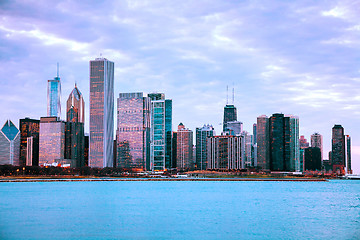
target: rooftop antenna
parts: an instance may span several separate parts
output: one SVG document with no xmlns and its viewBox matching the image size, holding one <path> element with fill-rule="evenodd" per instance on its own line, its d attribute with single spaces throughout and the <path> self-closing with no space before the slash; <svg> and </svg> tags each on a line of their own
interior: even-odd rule
<svg viewBox="0 0 360 240">
<path fill-rule="evenodd" d="M 227 98 L 226 105 L 228 105 L 228 84 L 226 89 L 227 93 Z"/>
<path fill-rule="evenodd" d="M 59 63 L 57 63 L 57 78 L 59 78 Z"/>
<path fill-rule="evenodd" d="M 232 96 L 232 102 L 234 105 L 234 83 L 233 83 Z"/>
<path fill-rule="evenodd" d="M 102 57 L 102 53 L 100 53 L 100 57 Z"/>
</svg>

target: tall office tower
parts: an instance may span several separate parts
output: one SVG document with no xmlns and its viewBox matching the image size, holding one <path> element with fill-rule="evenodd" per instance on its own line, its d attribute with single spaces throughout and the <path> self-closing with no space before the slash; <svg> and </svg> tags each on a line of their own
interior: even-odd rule
<svg viewBox="0 0 360 240">
<path fill-rule="evenodd" d="M 339 174 L 344 174 L 345 160 L 345 141 L 344 128 L 340 125 L 335 125 L 332 129 L 332 147 L 331 162 L 333 166 L 333 171 L 338 173 Z"/>
<path fill-rule="evenodd" d="M 84 133 L 84 110 L 85 106 L 83 98 L 81 93 L 75 84 L 74 88 L 70 94 L 67 101 L 67 107 L 66 111 L 67 115 L 67 121 L 65 125 L 65 147 L 64 158 L 73 160 L 72 162 L 75 167 L 81 167 L 85 165 L 84 152 L 84 147 L 85 142 Z"/>
<path fill-rule="evenodd" d="M 70 94 L 67 101 L 67 122 L 77 122 L 84 123 L 85 117 L 85 106 L 83 97 L 76 84 L 74 88 Z"/>
<path fill-rule="evenodd" d="M 84 165 L 87 166 L 89 165 L 89 137 L 90 136 L 86 135 L 84 137 Z"/>
<path fill-rule="evenodd" d="M 177 169 L 180 170 L 192 170 L 193 168 L 193 132 L 187 128 L 181 123 L 178 125 L 177 140 Z"/>
<path fill-rule="evenodd" d="M 223 133 L 230 135 L 237 135 L 241 134 L 241 133 L 243 130 L 243 123 L 239 121 L 230 121 L 226 123 L 226 125 L 225 132 Z"/>
<path fill-rule="evenodd" d="M 305 162 L 304 166 L 305 170 L 316 171 L 320 171 L 322 168 L 321 155 L 320 148 L 316 147 L 310 147 L 305 149 Z"/>
<path fill-rule="evenodd" d="M 353 172 L 352 173 L 351 160 L 351 137 L 348 135 L 346 135 L 346 146 L 347 162 L 347 172 L 348 174 L 352 174 Z"/>
<path fill-rule="evenodd" d="M 320 149 L 321 155 L 321 162 L 323 159 L 323 137 L 322 135 L 318 133 L 315 133 L 311 135 L 311 147 L 318 147 Z"/>
<path fill-rule="evenodd" d="M 257 165 L 262 169 L 266 170 L 270 170 L 270 156 L 269 129 L 269 119 L 266 115 L 262 115 L 262 116 L 257 117 L 257 132 L 256 136 L 257 140 L 256 139 L 257 145 Z"/>
<path fill-rule="evenodd" d="M 39 134 L 40 120 L 30 119 L 31 118 L 27 118 L 23 119 L 19 119 L 20 134 L 20 165 L 23 166 L 37 166 L 39 161 Z"/>
<path fill-rule="evenodd" d="M 57 77 L 56 77 L 52 80 L 48 80 L 47 97 L 47 115 L 50 117 L 61 117 L 61 84 L 59 74 L 59 66 L 57 69 Z"/>
<path fill-rule="evenodd" d="M 299 134 L 299 118 L 292 116 L 285 116 L 282 114 L 273 114 L 270 118 L 269 123 L 270 135 L 269 133 L 270 141 L 270 169 L 276 171 L 300 171 Z"/>
<path fill-rule="evenodd" d="M 40 125 L 39 148 L 39 166 L 43 166 L 46 164 L 50 164 L 60 161 L 64 159 L 65 141 L 65 122 L 60 121 L 58 117 L 40 117 Z"/>
<path fill-rule="evenodd" d="M 19 166 L 19 162 L 20 142 L 20 133 L 18 129 L 13 123 L 11 120 L 7 120 L 3 126 L 0 131 L 0 165 L 10 164 L 12 165 Z"/>
<path fill-rule="evenodd" d="M 301 135 L 299 140 L 300 146 L 300 148 L 308 148 L 309 147 L 309 143 L 308 143 L 306 138 L 302 135 Z"/>
<path fill-rule="evenodd" d="M 177 166 L 177 132 L 173 132 L 172 135 L 172 168 L 176 168 Z"/>
<path fill-rule="evenodd" d="M 113 157 L 114 125 L 114 63 L 104 58 L 97 58 L 94 60 L 90 61 L 90 121 L 89 156 L 89 166 L 101 168 L 106 167 L 113 167 Z"/>
<path fill-rule="evenodd" d="M 256 144 L 257 142 L 257 125 L 255 122 L 253 125 L 253 144 Z"/>
<path fill-rule="evenodd" d="M 165 99 L 165 94 L 161 93 L 152 93 L 147 95 L 151 100 L 151 118 L 150 143 L 151 141 L 150 150 L 150 169 L 157 171 L 163 171 L 173 167 L 171 158 L 172 152 L 172 100 L 168 99 Z"/>
<path fill-rule="evenodd" d="M 246 132 L 243 132 L 244 139 L 243 137 L 244 155 L 243 153 L 245 165 L 246 167 L 250 167 L 254 166 L 253 158 L 252 153 L 253 155 L 253 147 L 252 140 L 253 142 L 253 137 L 250 133 Z"/>
<path fill-rule="evenodd" d="M 150 170 L 150 97 L 144 97 L 142 92 L 137 93 L 120 93 L 117 102 L 117 155 L 116 166 L 121 168 Z"/>
<path fill-rule="evenodd" d="M 207 168 L 207 138 L 215 135 L 215 131 L 212 125 L 206 124 L 208 125 L 205 125 L 201 128 L 196 128 L 196 169 L 201 170 L 206 170 Z"/>
<path fill-rule="evenodd" d="M 207 138 L 207 150 L 208 162 L 207 169 L 218 170 L 236 170 L 245 168 L 245 164 L 243 159 L 242 150 L 242 146 L 243 139 L 242 141 L 243 136 L 221 135 L 223 136 L 212 136 Z"/>
<path fill-rule="evenodd" d="M 237 111 L 235 106 L 227 104 L 224 108 L 223 128 L 223 132 L 227 131 L 227 124 L 228 122 L 232 122 L 237 121 Z"/>
</svg>

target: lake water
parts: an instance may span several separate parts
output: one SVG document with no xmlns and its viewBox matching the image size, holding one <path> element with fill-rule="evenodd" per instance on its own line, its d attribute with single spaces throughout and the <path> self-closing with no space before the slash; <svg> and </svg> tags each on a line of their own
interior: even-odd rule
<svg viewBox="0 0 360 240">
<path fill-rule="evenodd" d="M 167 182 L 58 182 L 0 183 L 0 239 L 360 239 L 360 181 L 340 180 L 334 180 L 327 182 Z"/>
</svg>

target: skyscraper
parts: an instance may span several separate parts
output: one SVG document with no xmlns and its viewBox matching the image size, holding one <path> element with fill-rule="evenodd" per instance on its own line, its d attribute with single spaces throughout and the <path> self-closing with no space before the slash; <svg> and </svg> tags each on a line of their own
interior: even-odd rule
<svg viewBox="0 0 360 240">
<path fill-rule="evenodd" d="M 256 135 L 257 141 L 256 139 L 257 145 L 257 165 L 262 169 L 266 170 L 270 170 L 270 151 L 269 146 L 270 148 L 269 137 L 269 119 L 266 115 L 262 115 L 262 116 L 257 117 L 257 131 Z"/>
<path fill-rule="evenodd" d="M 237 121 L 237 110 L 235 106 L 227 104 L 224 108 L 223 128 L 223 132 L 227 131 L 227 124 L 228 122 L 232 122 Z"/>
<path fill-rule="evenodd" d="M 318 147 L 320 149 L 321 157 L 321 162 L 323 159 L 323 137 L 322 135 L 318 133 L 315 133 L 311 135 L 311 147 Z"/>
<path fill-rule="evenodd" d="M 150 143 L 151 141 L 150 149 L 150 169 L 153 170 L 163 171 L 172 167 L 172 162 L 171 158 L 172 152 L 172 139 L 171 141 L 172 133 L 172 100 L 168 99 L 165 99 L 165 94 L 161 93 L 152 93 L 147 95 L 151 100 L 151 122 Z"/>
<path fill-rule="evenodd" d="M 207 168 L 207 137 L 210 137 L 215 135 L 215 131 L 213 127 L 214 126 L 207 124 L 209 125 L 205 125 L 201 128 L 196 128 L 196 168 L 200 170 L 206 170 Z"/>
<path fill-rule="evenodd" d="M 193 132 L 187 128 L 181 123 L 178 125 L 177 140 L 177 169 L 180 170 L 189 170 L 193 169 Z"/>
<path fill-rule="evenodd" d="M 70 94 L 67 101 L 67 122 L 77 122 L 84 123 L 85 115 L 85 105 L 83 97 L 76 84 L 74 88 Z"/>
<path fill-rule="evenodd" d="M 117 167 L 134 169 L 134 168 L 150 170 L 150 97 L 144 97 L 142 92 L 137 93 L 120 93 L 117 102 L 117 158 L 116 165 Z"/>
<path fill-rule="evenodd" d="M 94 60 L 90 61 L 90 125 L 89 148 L 89 166 L 101 168 L 106 167 L 113 167 L 113 152 L 114 138 L 113 134 L 114 128 L 114 63 L 104 58 L 97 58 Z"/>
<path fill-rule="evenodd" d="M 19 166 L 19 162 L 20 142 L 20 133 L 18 129 L 13 123 L 12 121 L 8 120 L 7 120 L 3 126 L 0 131 L 0 165 L 9 164 L 17 166 Z"/>
<path fill-rule="evenodd" d="M 59 66 L 57 69 L 57 77 L 56 77 L 52 80 L 48 80 L 47 97 L 47 115 L 50 117 L 61 117 L 61 84 L 59 74 Z"/>
<path fill-rule="evenodd" d="M 50 164 L 64 160 L 65 140 L 65 122 L 60 121 L 58 117 L 40 117 L 40 125 L 39 148 L 39 166 L 43 166 L 46 164 Z"/>
<path fill-rule="evenodd" d="M 351 160 L 351 137 L 348 135 L 346 135 L 346 146 L 347 162 L 347 172 L 348 174 L 352 174 L 353 172 L 352 173 Z"/>
<path fill-rule="evenodd" d="M 40 120 L 39 120 L 27 118 L 23 119 L 19 119 L 20 136 L 20 165 L 23 166 L 37 166 L 39 161 L 39 136 Z"/>
<path fill-rule="evenodd" d="M 319 171 L 322 169 L 321 156 L 320 148 L 316 147 L 310 147 L 305 149 L 305 161 L 304 166 L 305 170 L 318 171 Z"/>
<path fill-rule="evenodd" d="M 344 128 L 340 125 L 335 125 L 332 129 L 332 146 L 331 163 L 333 166 L 333 170 L 334 172 L 338 172 L 340 174 L 344 174 L 345 160 L 345 141 Z"/>
</svg>

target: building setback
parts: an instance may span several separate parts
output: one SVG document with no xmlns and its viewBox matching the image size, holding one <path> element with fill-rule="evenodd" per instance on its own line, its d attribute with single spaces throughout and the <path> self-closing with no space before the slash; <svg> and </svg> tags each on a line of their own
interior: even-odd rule
<svg viewBox="0 0 360 240">
<path fill-rule="evenodd" d="M 18 129 L 13 123 L 12 121 L 8 120 L 7 120 L 3 126 L 0 131 L 0 165 L 10 164 L 12 165 L 19 166 L 20 140 L 20 133 Z"/>
<path fill-rule="evenodd" d="M 113 167 L 114 124 L 114 63 L 104 58 L 97 58 L 94 60 L 90 61 L 90 125 L 89 148 L 89 166 L 101 168 L 106 167 Z"/>
<path fill-rule="evenodd" d="M 20 134 L 20 165 L 23 166 L 38 166 L 39 158 L 39 136 L 40 120 L 39 120 L 27 118 L 23 119 L 19 119 Z"/>
<path fill-rule="evenodd" d="M 180 170 L 189 170 L 193 169 L 193 132 L 185 127 L 181 122 L 178 126 L 177 139 L 177 169 Z"/>
<path fill-rule="evenodd" d="M 165 93 L 152 93 L 147 95 L 151 100 L 151 113 L 150 148 L 150 170 L 157 171 L 163 171 L 172 168 L 172 151 L 172 100 L 169 99 L 165 99 Z"/>
<path fill-rule="evenodd" d="M 209 125 L 205 125 L 201 128 L 196 128 L 196 169 L 201 170 L 206 170 L 207 168 L 207 137 L 211 137 L 215 135 L 215 131 L 213 127 L 214 126 L 207 124 Z"/>
<path fill-rule="evenodd" d="M 117 152 L 116 166 L 122 168 L 150 170 L 150 98 L 144 97 L 142 92 L 137 93 L 120 93 L 117 102 Z"/>
<path fill-rule="evenodd" d="M 207 169 L 216 170 L 236 170 L 243 169 L 245 166 L 242 154 L 242 140 L 243 136 L 238 136 L 225 135 L 221 136 L 213 136 L 207 138 L 207 150 L 208 162 Z"/>
</svg>

